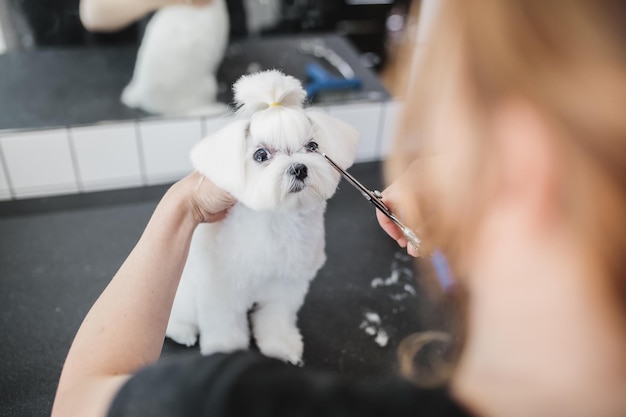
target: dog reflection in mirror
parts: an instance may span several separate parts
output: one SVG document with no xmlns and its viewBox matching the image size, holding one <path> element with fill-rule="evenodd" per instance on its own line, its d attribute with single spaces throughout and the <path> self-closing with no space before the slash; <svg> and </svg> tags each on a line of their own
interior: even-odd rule
<svg viewBox="0 0 626 417">
<path fill-rule="evenodd" d="M 121 101 L 128 107 L 141 109 L 150 113 L 172 115 L 205 114 L 218 114 L 227 111 L 227 106 L 216 101 L 218 86 L 215 75 L 220 64 L 227 46 L 229 27 L 229 21 L 226 0 L 213 0 L 209 4 L 198 6 L 189 2 L 163 7 L 154 14 L 147 26 L 138 52 L 132 79 L 122 92 Z"/>
<path fill-rule="evenodd" d="M 324 214 L 327 200 L 335 193 L 340 177 L 320 153 L 326 153 L 345 169 L 354 162 L 358 134 L 351 126 L 322 112 L 302 108 L 306 94 L 299 81 L 278 71 L 268 71 L 242 77 L 234 86 L 235 100 L 239 108 L 238 119 L 200 142 L 192 151 L 191 157 L 195 169 L 234 196 L 238 201 L 223 221 L 199 226 L 194 234 L 188 260 L 177 292 L 166 335 L 178 343 L 190 346 L 198 341 L 203 355 L 249 348 L 251 328 L 257 345 L 263 354 L 295 364 L 302 362 L 303 342 L 297 323 L 297 316 L 311 281 L 325 261 Z M 251 327 L 248 323 L 248 312 L 254 306 L 251 316 Z"/>
</svg>

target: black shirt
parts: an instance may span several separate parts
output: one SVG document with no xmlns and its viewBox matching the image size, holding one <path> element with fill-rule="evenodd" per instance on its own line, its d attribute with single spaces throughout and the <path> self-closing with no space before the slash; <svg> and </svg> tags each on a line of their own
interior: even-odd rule
<svg viewBox="0 0 626 417">
<path fill-rule="evenodd" d="M 447 417 L 466 417 L 470 414 L 454 401 L 445 389 L 420 389 L 398 378 L 375 387 L 350 383 L 336 376 L 308 371 L 251 352 L 240 352 L 232 354 L 221 354 L 205 357 L 188 357 L 171 362 L 161 362 L 137 373 L 121 388 L 108 413 L 108 417 L 137 417 L 141 416 L 160 417 L 244 417 L 248 416 L 263 417 L 297 416 L 302 417 L 376 416 Z"/>
</svg>

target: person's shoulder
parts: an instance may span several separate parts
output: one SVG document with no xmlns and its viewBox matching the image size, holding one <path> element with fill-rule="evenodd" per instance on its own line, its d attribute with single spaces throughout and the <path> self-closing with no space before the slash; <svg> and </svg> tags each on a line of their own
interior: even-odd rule
<svg viewBox="0 0 626 417">
<path fill-rule="evenodd" d="M 353 382 L 333 374 L 313 371 L 286 364 L 253 352 L 238 352 L 230 354 L 220 354 L 202 357 L 196 355 L 160 362 L 139 372 L 120 390 L 109 412 L 109 417 L 154 416 L 182 416 L 195 415 L 201 409 L 204 414 L 218 417 L 235 416 L 276 417 L 298 415 L 393 416 L 468 416 L 444 389 L 419 389 L 408 382 L 398 378 L 366 384 Z"/>
<path fill-rule="evenodd" d="M 237 380 L 237 374 L 256 364 L 265 362 L 265 358 L 244 351 L 230 354 L 217 354 L 205 357 L 197 354 L 185 354 L 175 357 L 166 358 L 137 372 L 126 383 L 120 390 L 113 401 L 108 413 L 108 417 L 133 417 L 137 416 L 170 417 L 194 415 L 194 410 L 204 402 L 208 404 L 222 401 L 214 397 L 219 397 L 230 391 L 232 382 Z"/>
</svg>

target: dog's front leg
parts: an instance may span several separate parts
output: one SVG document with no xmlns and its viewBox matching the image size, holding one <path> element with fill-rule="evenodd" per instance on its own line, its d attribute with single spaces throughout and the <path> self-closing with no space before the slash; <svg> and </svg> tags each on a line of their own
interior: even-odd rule
<svg viewBox="0 0 626 417">
<path fill-rule="evenodd" d="M 243 300 L 231 286 L 205 282 L 200 288 L 197 295 L 198 299 L 198 325 L 200 333 L 200 350 L 203 355 L 208 355 L 219 352 L 230 352 L 249 348 L 249 329 L 247 315 L 249 303 Z"/>
<path fill-rule="evenodd" d="M 297 315 L 308 289 L 308 282 L 286 284 L 284 282 L 264 289 L 264 297 L 258 301 L 258 307 L 252 315 L 252 322 L 255 339 L 260 350 L 264 355 L 276 358 L 297 365 L 302 366 L 303 343 L 301 334 L 297 326 Z"/>
</svg>

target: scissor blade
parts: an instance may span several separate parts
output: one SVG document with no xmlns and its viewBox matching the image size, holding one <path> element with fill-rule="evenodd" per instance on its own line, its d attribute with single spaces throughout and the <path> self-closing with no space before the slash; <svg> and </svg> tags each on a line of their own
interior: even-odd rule
<svg viewBox="0 0 626 417">
<path fill-rule="evenodd" d="M 329 157 L 325 154 L 320 152 L 331 165 L 352 185 L 371 203 L 394 223 L 398 226 L 410 244 L 419 252 L 420 241 L 412 230 L 404 225 L 391 211 L 382 201 L 378 192 L 373 192 L 367 188 L 346 171 L 339 166 Z"/>
<path fill-rule="evenodd" d="M 363 185 L 350 174 L 339 166 L 329 157 L 323 153 L 322 154 L 335 169 L 353 186 L 359 190 L 363 195 L 366 199 L 371 200 L 372 198 L 371 191 Z"/>
<path fill-rule="evenodd" d="M 339 166 L 329 157 L 325 154 L 321 153 L 334 168 L 354 187 L 361 192 L 362 196 L 387 216 L 391 219 L 391 212 L 382 201 L 382 200 L 350 174 Z"/>
</svg>

